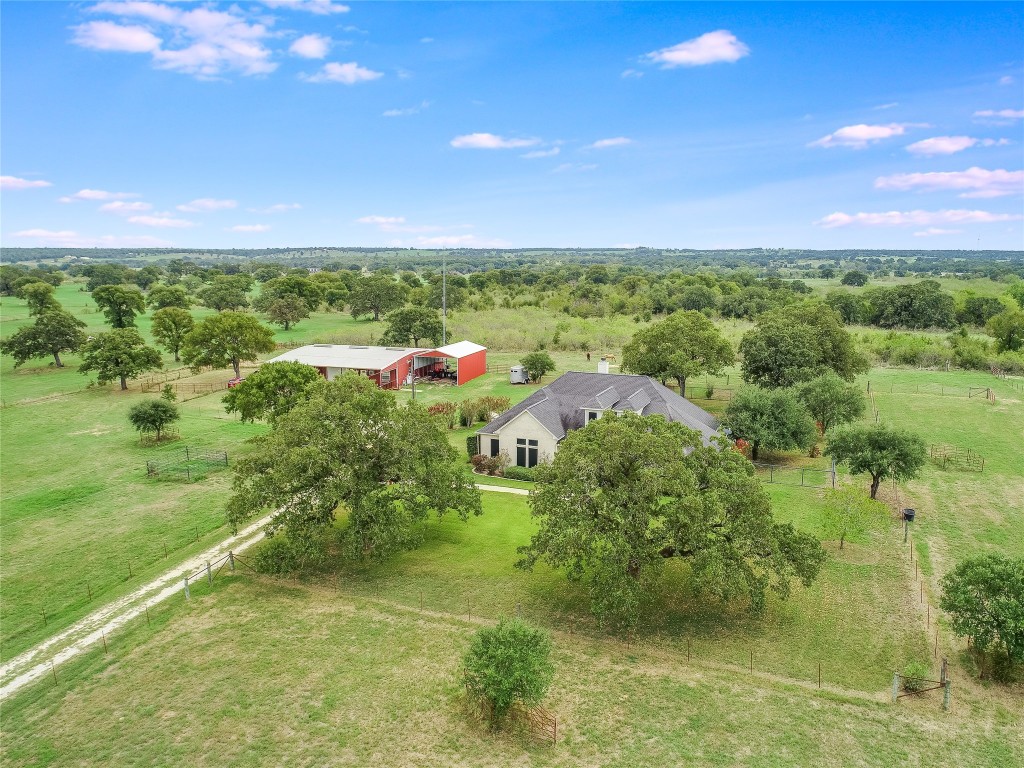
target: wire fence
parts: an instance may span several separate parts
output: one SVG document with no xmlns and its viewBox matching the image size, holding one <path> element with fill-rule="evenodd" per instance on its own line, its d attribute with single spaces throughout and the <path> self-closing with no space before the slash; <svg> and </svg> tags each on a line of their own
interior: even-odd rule
<svg viewBox="0 0 1024 768">
<path fill-rule="evenodd" d="M 790 485 L 811 488 L 836 488 L 837 480 L 835 461 L 826 467 L 804 467 L 757 461 L 752 462 L 762 481 L 772 484 Z"/>
<path fill-rule="evenodd" d="M 204 477 L 212 470 L 223 468 L 229 466 L 228 453 L 221 451 L 198 450 L 187 446 L 176 451 L 171 458 L 160 460 L 151 460 L 146 462 L 147 476 L 169 476 L 179 478 L 183 476 L 188 482 Z"/>
</svg>

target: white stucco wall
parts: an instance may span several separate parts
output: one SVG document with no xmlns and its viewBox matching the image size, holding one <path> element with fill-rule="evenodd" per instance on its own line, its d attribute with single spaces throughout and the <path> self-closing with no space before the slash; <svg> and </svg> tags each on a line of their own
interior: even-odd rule
<svg viewBox="0 0 1024 768">
<path fill-rule="evenodd" d="M 516 464 L 517 439 L 538 440 L 538 460 L 542 463 L 552 459 L 557 448 L 557 441 L 551 433 L 528 411 L 523 412 L 499 429 L 497 433 L 501 450 L 508 455 L 512 464 Z M 483 454 L 490 455 L 490 440 L 493 435 L 481 434 L 479 448 Z"/>
</svg>

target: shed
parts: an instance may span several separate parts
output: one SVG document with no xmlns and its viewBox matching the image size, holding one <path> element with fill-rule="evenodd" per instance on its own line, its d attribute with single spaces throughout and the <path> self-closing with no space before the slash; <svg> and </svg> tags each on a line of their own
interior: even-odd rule
<svg viewBox="0 0 1024 768">
<path fill-rule="evenodd" d="M 463 340 L 431 350 L 422 351 L 417 353 L 417 369 L 421 368 L 418 361 L 427 359 L 446 365 L 448 360 L 454 360 L 456 368 L 456 381 L 459 386 L 486 373 L 487 368 L 485 347 L 467 340 Z"/>
</svg>

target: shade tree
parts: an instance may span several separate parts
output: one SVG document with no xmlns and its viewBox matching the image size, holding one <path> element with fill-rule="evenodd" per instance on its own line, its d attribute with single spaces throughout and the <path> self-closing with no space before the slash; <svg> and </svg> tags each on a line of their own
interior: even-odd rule
<svg viewBox="0 0 1024 768">
<path fill-rule="evenodd" d="M 697 432 L 658 416 L 610 413 L 583 429 L 569 432 L 551 463 L 537 467 L 537 485 L 528 502 L 538 527 L 517 565 L 528 570 L 541 562 L 565 572 L 570 581 L 587 585 L 594 613 L 633 625 L 659 585 L 659 577 L 669 559 L 680 558 L 689 563 L 690 584 L 700 596 L 719 600 L 746 599 L 753 610 L 764 609 L 769 591 L 786 598 L 795 579 L 808 586 L 816 577 L 826 556 L 817 539 L 773 518 L 770 501 L 748 460 L 736 451 L 703 444 Z"/>
<path fill-rule="evenodd" d="M 138 403 L 129 410 L 128 417 L 130 423 L 142 434 L 153 433 L 157 442 L 161 439 L 162 433 L 169 425 L 180 419 L 181 414 L 177 406 L 165 399 L 155 399 Z"/>
<path fill-rule="evenodd" d="M 318 371 L 311 366 L 299 362 L 282 361 L 263 365 L 226 393 L 223 399 L 227 413 L 238 413 L 242 421 L 264 420 L 272 424 L 281 416 L 303 401 L 313 384 L 322 380 Z"/>
<path fill-rule="evenodd" d="M 405 346 L 410 344 L 414 347 L 420 346 L 420 340 L 428 340 L 433 344 L 441 344 L 443 332 L 443 324 L 440 316 L 436 310 L 421 306 L 407 306 L 392 312 L 385 317 L 387 327 L 381 339 L 381 343 L 387 345 L 398 345 Z"/>
<path fill-rule="evenodd" d="M 184 362 L 197 371 L 204 366 L 219 368 L 231 365 L 237 378 L 241 376 L 240 365 L 242 361 L 255 361 L 260 353 L 268 353 L 275 349 L 273 331 L 251 315 L 230 311 L 224 311 L 200 321 L 184 338 L 181 351 Z"/>
<path fill-rule="evenodd" d="M 820 427 L 822 434 L 838 425 L 854 421 L 862 416 L 866 408 L 866 398 L 859 388 L 846 382 L 833 372 L 829 371 L 823 375 L 797 386 L 796 395 L 799 401 L 803 404 Z"/>
<path fill-rule="evenodd" d="M 20 286 L 16 294 L 27 302 L 30 316 L 37 316 L 49 311 L 62 309 L 54 294 L 54 286 L 48 282 L 38 281 L 33 281 Z"/>
<path fill-rule="evenodd" d="M 531 381 L 539 382 L 547 373 L 556 370 L 556 363 L 547 351 L 542 350 L 538 350 L 527 354 L 520 359 L 520 363 L 526 370 Z"/>
<path fill-rule="evenodd" d="M 158 350 L 148 346 L 135 328 L 120 328 L 94 336 L 84 344 L 81 351 L 82 361 L 78 371 L 83 374 L 95 373 L 99 384 L 105 384 L 119 379 L 121 390 L 128 390 L 127 380 L 147 371 L 161 368 L 163 364 Z"/>
<path fill-rule="evenodd" d="M 422 539 L 422 522 L 432 515 L 457 514 L 462 520 L 481 513 L 480 494 L 455 461 L 457 454 L 437 421 L 418 405 L 399 406 L 393 394 L 361 376 L 348 374 L 311 386 L 305 399 L 277 418 L 270 433 L 253 438 L 253 450 L 236 464 L 233 493 L 228 505 L 228 518 L 233 528 L 272 509 L 274 513 L 269 529 L 300 541 L 313 541 L 342 514 L 346 518 L 341 538 L 345 553 L 356 559 L 380 559 L 418 545 Z"/>
<path fill-rule="evenodd" d="M 308 304 L 302 297 L 295 295 L 284 295 L 270 303 L 264 311 L 269 321 L 277 325 L 281 325 L 286 332 L 291 326 L 295 325 L 301 320 L 310 316 L 310 310 Z"/>
<path fill-rule="evenodd" d="M 191 306 L 192 300 L 181 285 L 157 285 L 151 288 L 147 297 L 147 304 L 155 310 L 173 307 L 187 310 Z"/>
<path fill-rule="evenodd" d="M 152 316 L 151 331 L 155 341 L 174 355 L 175 363 L 180 361 L 180 350 L 186 337 L 194 328 L 194 320 L 191 314 L 184 309 L 177 306 L 167 306 L 155 311 Z"/>
<path fill-rule="evenodd" d="M 788 387 L 814 378 L 830 370 L 845 380 L 852 381 L 856 374 L 867 371 L 869 366 L 867 359 L 856 350 L 853 338 L 844 327 L 840 315 L 822 302 L 806 301 L 801 303 L 767 313 L 759 319 L 755 328 L 745 334 L 740 343 L 743 377 L 746 382 L 769 388 Z"/>
<path fill-rule="evenodd" d="M 1024 348 L 1024 310 L 1018 309 L 1008 309 L 989 319 L 986 325 L 986 332 L 995 339 L 997 352 L 1018 351 Z"/>
<path fill-rule="evenodd" d="M 94 301 L 101 310 L 112 328 L 119 329 L 134 327 L 136 316 L 145 312 L 145 299 L 142 293 L 135 287 L 123 285 L 103 285 L 92 291 L 92 297 Z"/>
<path fill-rule="evenodd" d="M 688 379 L 699 374 L 717 374 L 734 360 L 734 354 L 731 346 L 711 320 L 696 310 L 676 312 L 660 322 L 638 331 L 622 350 L 622 364 L 624 369 L 633 373 L 655 377 L 664 383 L 669 378 L 675 379 L 683 394 Z"/>
<path fill-rule="evenodd" d="M 792 391 L 782 389 L 768 390 L 755 386 L 745 386 L 728 403 L 725 414 L 725 422 L 734 438 L 741 438 L 751 444 L 751 458 L 756 461 L 762 449 L 777 451 L 810 448 L 816 440 L 817 432 L 812 416 Z"/>
<path fill-rule="evenodd" d="M 38 315 L 33 325 L 22 327 L 0 342 L 0 351 L 13 357 L 15 369 L 30 359 L 52 356 L 56 367 L 64 367 L 59 354 L 78 351 L 86 341 L 86 335 L 82 329 L 86 327 L 85 323 L 64 310 L 50 310 Z"/>
<path fill-rule="evenodd" d="M 352 289 L 348 299 L 351 315 L 355 318 L 369 314 L 373 314 L 373 320 L 378 321 L 380 316 L 400 307 L 405 303 L 403 291 L 399 284 L 388 276 L 380 275 L 359 278 Z"/>
<path fill-rule="evenodd" d="M 918 475 L 926 460 L 927 452 L 923 439 L 913 432 L 883 424 L 868 425 L 860 424 L 833 431 L 827 438 L 825 453 L 840 463 L 846 463 L 852 474 L 870 474 L 870 498 L 875 500 L 881 481 L 890 479 L 901 481 L 912 479 Z"/>
<path fill-rule="evenodd" d="M 942 579 L 940 607 L 950 617 L 952 629 L 957 635 L 970 638 L 974 649 L 981 654 L 1001 654 L 1008 667 L 1024 659 L 1024 558 L 1012 558 L 997 554 L 989 554 L 969 558 L 960 562 Z"/>
</svg>

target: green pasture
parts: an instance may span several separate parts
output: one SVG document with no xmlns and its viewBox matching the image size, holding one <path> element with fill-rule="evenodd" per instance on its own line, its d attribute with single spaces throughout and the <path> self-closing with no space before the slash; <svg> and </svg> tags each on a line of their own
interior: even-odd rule
<svg viewBox="0 0 1024 768">
<path fill-rule="evenodd" d="M 926 620 L 909 555 L 896 524 L 847 545 L 843 553 L 826 541 L 830 556 L 818 582 L 752 617 L 742 605 L 708 605 L 692 594 L 684 562 L 671 562 L 631 643 L 591 617 L 585 592 L 543 566 L 530 575 L 512 567 L 533 529 L 525 497 L 484 491 L 485 514 L 466 523 L 451 518 L 426 524 L 424 546 L 380 565 L 338 563 L 303 584 L 240 577 L 192 600 L 164 604 L 150 629 L 140 623 L 115 638 L 108 656 L 96 650 L 5 703 L 0 729 L 3 764 L 327 764 L 636 764 L 1009 765 L 1024 761 L 1018 692 L 974 686 L 957 665 L 962 645 L 941 625 L 939 649 L 955 666 L 960 708 L 944 717 L 936 701 L 884 704 L 892 670 L 913 659 L 934 662 L 934 617 Z M 170 455 L 185 445 L 238 455 L 263 425 L 245 425 L 224 413 L 218 393 L 181 402 L 180 441 L 144 447 L 126 420 L 127 409 L 150 394 L 89 385 L 70 355 L 65 370 L 35 360 L 14 371 L 7 357 L 0 368 L 0 460 L 3 466 L 0 542 L 0 657 L 10 657 L 227 534 L 223 511 L 231 473 L 220 471 L 194 483 L 146 478 L 145 460 Z M 913 429 L 927 442 L 966 446 L 986 457 L 982 474 L 928 465 L 920 478 L 899 488 L 899 504 L 919 510 L 911 539 L 926 580 L 927 605 L 937 606 L 938 580 L 955 562 L 978 552 L 1024 553 L 1024 459 L 1024 384 L 978 372 L 880 369 L 857 380 L 871 389 L 880 420 Z M 464 716 L 454 669 L 473 625 L 515 611 L 555 631 L 559 674 L 549 703 L 565 721 L 565 739 L 557 748 L 539 746 L 521 734 L 491 736 Z M 580 320 L 528 308 L 453 315 L 449 334 L 487 344 L 492 372 L 463 386 L 418 384 L 416 398 L 424 404 L 498 394 L 518 403 L 539 385 L 509 385 L 507 371 L 528 350 L 558 334 L 570 351 L 552 351 L 558 370 L 595 370 L 601 353 L 616 353 L 639 326 L 628 318 Z M 384 326 L 338 313 L 318 313 L 276 339 L 288 343 L 373 343 Z M 777 517 L 819 535 L 822 490 L 767 484 Z M 57 298 L 98 332 L 105 327 L 87 295 L 74 283 L 59 287 Z M 0 332 L 5 336 L 29 320 L 19 299 L 0 300 Z M 693 382 L 698 393 L 709 383 L 719 392 L 739 386 L 738 371 Z M 768 458 L 795 466 L 823 466 L 827 461 L 789 453 Z M 460 457 L 477 426 L 448 432 Z M 966 397 L 972 388 L 992 387 L 997 401 Z M 480 483 L 529 488 L 529 484 L 473 476 Z M 720 416 L 726 400 L 694 400 Z M 725 329 L 735 343 L 747 325 L 726 322 Z M 193 380 L 218 382 L 227 373 L 214 370 Z M 148 337 L 148 312 L 138 327 Z M 821 662 L 824 688 L 815 686 Z"/>
<path fill-rule="evenodd" d="M 157 574 L 195 548 L 220 540 L 227 534 L 223 505 L 230 483 L 230 471 L 215 472 L 196 482 L 148 478 L 146 460 L 168 458 L 185 447 L 228 451 L 229 459 L 244 448 L 244 439 L 265 429 L 259 425 L 245 425 L 225 413 L 220 405 L 210 408 L 212 397 L 181 403 L 180 440 L 144 447 L 126 418 L 129 407 L 152 395 L 98 387 L 77 393 L 0 409 L 0 463 L 3 467 L 2 534 L 0 541 L 2 596 L 0 607 L 0 654 L 6 659 L 112 598 L 114 594 Z"/>
<path fill-rule="evenodd" d="M 843 690 L 825 680 L 823 687 L 786 681 L 764 671 L 758 656 L 752 673 L 741 664 L 724 666 L 702 657 L 700 646 L 691 660 L 651 644 L 633 644 L 558 628 L 554 635 L 555 678 L 544 705 L 558 718 L 558 742 L 552 746 L 520 728 L 491 733 L 468 704 L 458 677 L 459 661 L 481 619 L 394 603 L 388 594 L 366 598 L 326 585 L 299 585 L 241 575 L 193 590 L 193 600 L 162 605 L 153 612 L 151 627 L 141 618 L 111 640 L 107 654 L 99 646 L 4 706 L 0 759 L 8 766 L 380 765 L 579 766 L 691 765 L 696 766 L 916 766 L 999 768 L 1024 762 L 1020 708 L 980 707 L 959 689 L 953 713 L 943 713 L 934 694 L 890 705 L 884 690 L 873 696 Z"/>
</svg>

